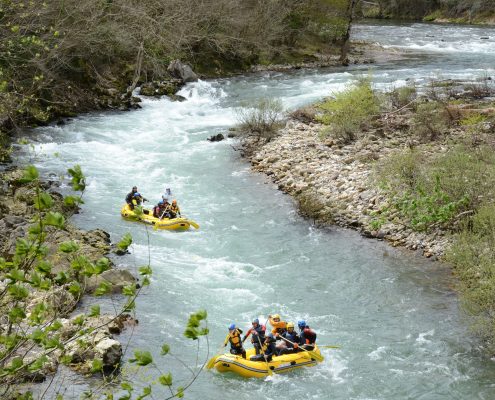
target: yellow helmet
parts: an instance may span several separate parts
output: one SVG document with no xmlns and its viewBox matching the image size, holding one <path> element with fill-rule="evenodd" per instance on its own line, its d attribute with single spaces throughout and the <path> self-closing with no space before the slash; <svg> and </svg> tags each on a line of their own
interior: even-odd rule
<svg viewBox="0 0 495 400">
<path fill-rule="evenodd" d="M 289 324 L 288 322 L 286 328 L 289 329 L 291 328 L 294 329 L 294 324 L 293 322 L 289 322 Z"/>
<path fill-rule="evenodd" d="M 274 314 L 272 317 L 273 320 L 278 319 L 280 322 L 280 315 L 278 314 Z"/>
</svg>

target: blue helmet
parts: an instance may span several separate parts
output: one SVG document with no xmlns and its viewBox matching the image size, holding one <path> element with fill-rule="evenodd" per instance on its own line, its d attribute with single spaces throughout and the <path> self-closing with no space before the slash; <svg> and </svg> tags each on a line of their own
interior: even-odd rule
<svg viewBox="0 0 495 400">
<path fill-rule="evenodd" d="M 259 320 L 260 319 L 256 318 L 252 321 L 253 325 L 255 323 L 259 325 Z"/>
<path fill-rule="evenodd" d="M 273 340 L 274 338 L 274 336 L 271 332 L 267 334 L 266 337 Z"/>
<path fill-rule="evenodd" d="M 142 196 L 139 194 L 141 193 L 136 192 L 135 194 L 134 192 L 134 197 Z"/>
<path fill-rule="evenodd" d="M 230 331 L 235 329 L 236 327 L 234 323 L 233 323 L 231 324 L 230 325 L 228 329 L 230 330 L 228 331 Z"/>
<path fill-rule="evenodd" d="M 164 204 L 163 200 L 161 200 L 157 203 L 160 205 Z"/>
<path fill-rule="evenodd" d="M 305 320 L 299 320 L 298 322 L 298 326 L 301 330 L 305 328 L 307 326 Z"/>
</svg>

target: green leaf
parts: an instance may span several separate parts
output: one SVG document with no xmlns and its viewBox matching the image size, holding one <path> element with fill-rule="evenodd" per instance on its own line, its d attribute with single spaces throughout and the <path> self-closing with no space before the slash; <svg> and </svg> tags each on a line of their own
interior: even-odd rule
<svg viewBox="0 0 495 400">
<path fill-rule="evenodd" d="M 19 322 L 26 318 L 25 310 L 19 307 L 14 307 L 10 309 L 9 314 L 8 312 L 10 322 L 14 323 L 14 324 Z"/>
<path fill-rule="evenodd" d="M 16 244 L 15 255 L 20 257 L 24 256 L 28 254 L 31 247 L 31 243 L 26 240 L 27 239 L 25 239 L 21 238 L 17 239 Z"/>
<path fill-rule="evenodd" d="M 121 385 L 122 389 L 128 391 L 128 392 L 132 392 L 133 390 L 133 388 L 130 383 L 126 382 L 125 382 L 121 383 Z"/>
<path fill-rule="evenodd" d="M 64 199 L 64 205 L 71 208 L 74 208 L 80 204 L 84 204 L 84 202 L 80 197 L 76 196 L 65 196 Z"/>
<path fill-rule="evenodd" d="M 56 348 L 61 346 L 59 339 L 57 336 L 53 336 L 55 337 L 48 338 L 44 343 L 44 348 L 47 349 Z"/>
<path fill-rule="evenodd" d="M 31 372 L 33 372 L 41 370 L 46 363 L 48 362 L 48 358 L 46 355 L 42 355 L 42 356 L 36 359 L 37 360 L 30 365 L 29 364 L 28 370 Z"/>
<path fill-rule="evenodd" d="M 43 331 L 40 329 L 35 329 L 31 335 L 31 338 L 35 343 L 40 344 L 46 340 L 46 338 L 47 334 Z"/>
<path fill-rule="evenodd" d="M 149 265 L 147 266 L 143 266 L 139 267 L 139 274 L 144 276 L 148 276 L 152 275 L 152 270 L 150 266 Z"/>
<path fill-rule="evenodd" d="M 42 210 L 46 210 L 52 207 L 53 205 L 53 200 L 51 196 L 47 193 L 45 192 L 41 192 L 38 197 L 35 198 L 34 204 L 35 208 L 42 211 Z"/>
<path fill-rule="evenodd" d="M 169 353 L 170 350 L 170 346 L 167 344 L 163 344 L 161 350 L 161 355 L 163 356 Z"/>
<path fill-rule="evenodd" d="M 28 183 L 33 181 L 39 178 L 39 173 L 35 166 L 31 165 L 25 169 L 23 177 L 19 180 L 21 184 L 22 183 Z"/>
<path fill-rule="evenodd" d="M 81 286 L 80 285 L 77 281 L 73 281 L 70 285 L 68 291 L 76 297 L 77 297 L 81 294 L 82 290 Z"/>
<path fill-rule="evenodd" d="M 124 251 L 128 249 L 128 248 L 132 243 L 132 237 L 130 233 L 126 233 L 122 238 L 117 245 L 117 246 L 119 249 Z"/>
<path fill-rule="evenodd" d="M 52 265 L 48 262 L 44 260 L 42 260 L 35 266 L 35 270 L 45 276 L 50 274 L 51 273 Z"/>
<path fill-rule="evenodd" d="M 159 376 L 159 380 L 160 384 L 164 385 L 165 386 L 171 386 L 172 384 L 172 377 L 171 373 L 167 373 L 169 374 Z"/>
<path fill-rule="evenodd" d="M 13 358 L 11 365 L 10 364 L 9 370 L 14 371 L 19 369 L 23 367 L 24 363 L 23 364 L 23 359 L 20 357 L 17 357 Z"/>
<path fill-rule="evenodd" d="M 81 315 L 76 316 L 71 322 L 76 325 L 81 326 L 84 324 L 85 320 L 86 319 L 84 314 L 79 314 Z"/>
<path fill-rule="evenodd" d="M 177 390 L 176 397 L 181 398 L 185 397 L 184 396 L 184 388 L 182 387 L 178 387 Z"/>
<path fill-rule="evenodd" d="M 43 220 L 44 224 L 51 226 L 58 227 L 56 228 L 63 229 L 65 226 L 65 218 L 61 213 L 57 212 L 48 212 Z"/>
<path fill-rule="evenodd" d="M 98 275 L 107 270 L 111 268 L 110 261 L 108 258 L 104 257 L 103 257 L 98 260 L 97 261 L 95 265 L 95 273 Z"/>
<path fill-rule="evenodd" d="M 63 326 L 60 320 L 56 319 L 51 325 L 46 328 L 46 331 L 50 332 L 54 332 L 60 330 Z"/>
<path fill-rule="evenodd" d="M 69 174 L 72 178 L 71 183 L 73 190 L 78 191 L 84 191 L 86 185 L 85 181 L 85 177 L 79 165 L 75 165 L 74 167 L 67 170 Z"/>
<path fill-rule="evenodd" d="M 128 312 L 130 312 L 135 309 L 136 305 L 134 300 L 131 300 L 125 305 L 123 311 Z"/>
<path fill-rule="evenodd" d="M 134 283 L 130 283 L 132 284 L 127 285 L 122 288 L 122 294 L 126 295 L 127 296 L 134 296 L 136 292 L 136 286 Z"/>
<path fill-rule="evenodd" d="M 28 289 L 23 286 L 15 284 L 16 285 L 12 285 L 8 286 L 8 291 L 14 299 L 18 300 L 22 300 L 28 297 L 29 293 Z"/>
<path fill-rule="evenodd" d="M 145 366 L 153 362 L 153 359 L 150 352 L 149 351 L 145 351 L 135 350 L 134 353 L 134 358 L 129 360 L 130 362 L 135 363 L 140 366 Z"/>
<path fill-rule="evenodd" d="M 68 280 L 68 278 L 64 271 L 60 271 L 56 276 L 54 279 L 54 280 L 57 284 L 61 285 L 65 284 Z"/>
<path fill-rule="evenodd" d="M 6 277 L 10 279 L 13 282 L 11 283 L 19 282 L 23 282 L 26 280 L 24 271 L 22 271 L 18 269 L 12 269 L 7 275 L 6 273 Z"/>
<path fill-rule="evenodd" d="M 103 361 L 95 358 L 92 362 L 91 372 L 94 373 L 99 372 L 103 370 Z"/>
<path fill-rule="evenodd" d="M 97 296 L 101 296 L 106 294 L 110 292 L 112 287 L 113 286 L 109 283 L 104 281 L 105 282 L 101 282 L 97 288 L 94 293 Z"/>
<path fill-rule="evenodd" d="M 100 305 L 94 305 L 90 307 L 90 311 L 89 316 L 92 317 L 98 317 L 100 314 Z"/>
<path fill-rule="evenodd" d="M 79 251 L 79 246 L 76 242 L 72 241 L 65 241 L 67 242 L 62 242 L 59 246 L 59 251 L 63 252 L 64 253 L 69 253 L 76 252 L 78 249 Z"/>
<path fill-rule="evenodd" d="M 207 311 L 205 310 L 199 310 L 195 315 L 198 320 L 205 320 L 207 317 Z"/>
<path fill-rule="evenodd" d="M 149 286 L 151 282 L 149 278 L 149 277 L 146 276 L 142 281 L 142 283 L 141 281 L 142 286 Z"/>
</svg>

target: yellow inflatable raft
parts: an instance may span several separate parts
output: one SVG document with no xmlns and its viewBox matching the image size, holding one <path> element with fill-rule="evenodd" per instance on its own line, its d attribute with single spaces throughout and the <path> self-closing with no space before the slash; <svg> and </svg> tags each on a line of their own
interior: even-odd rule
<svg viewBox="0 0 495 400">
<path fill-rule="evenodd" d="M 318 361 L 312 353 L 316 353 L 320 362 L 324 359 L 319 350 L 316 346 L 312 352 L 301 351 L 297 353 L 274 356 L 270 362 L 260 361 L 251 361 L 250 357 L 255 355 L 255 350 L 251 349 L 247 350 L 246 359 L 239 355 L 235 355 L 228 353 L 217 356 L 214 360 L 214 367 L 220 372 L 232 372 L 246 378 L 264 378 L 268 376 L 272 373 L 285 373 L 303 367 L 308 367 L 315 366 Z"/>
<path fill-rule="evenodd" d="M 137 221 L 152 225 L 154 229 L 159 229 L 172 230 L 183 231 L 188 230 L 192 225 L 195 229 L 199 229 L 199 225 L 195 222 L 186 218 L 172 218 L 174 219 L 166 218 L 160 219 L 153 216 L 152 210 L 146 209 L 143 208 L 143 214 L 137 215 L 133 210 L 132 211 L 127 203 L 121 208 L 121 216 L 126 219 L 134 221 Z"/>
</svg>

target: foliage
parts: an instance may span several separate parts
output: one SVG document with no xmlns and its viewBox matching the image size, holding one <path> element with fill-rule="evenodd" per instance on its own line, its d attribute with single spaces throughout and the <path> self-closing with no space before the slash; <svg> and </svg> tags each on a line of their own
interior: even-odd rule
<svg viewBox="0 0 495 400">
<path fill-rule="evenodd" d="M 371 79 L 368 77 L 359 80 L 352 86 L 341 92 L 336 94 L 334 98 L 326 101 L 319 105 L 321 112 L 317 117 L 319 121 L 328 126 L 328 129 L 324 131 L 324 134 L 329 134 L 346 142 L 354 140 L 359 133 L 360 129 L 364 128 L 378 112 L 380 108 L 379 101 L 371 86 Z"/>
<path fill-rule="evenodd" d="M 459 279 L 459 284 L 465 309 L 476 318 L 475 330 L 487 344 L 491 352 L 495 351 L 495 331 L 494 327 L 495 309 L 495 254 L 493 250 L 495 246 L 495 204 L 487 203 L 478 209 L 475 215 L 465 222 L 463 229 L 456 237 L 454 245 L 449 250 L 446 255 L 446 259 L 454 266 L 454 270 Z"/>
<path fill-rule="evenodd" d="M 427 141 L 436 139 L 446 131 L 450 120 L 445 107 L 440 103 L 436 101 L 427 101 L 429 102 L 424 102 L 418 105 L 412 120 L 411 132 L 417 135 L 422 139 Z"/>
<path fill-rule="evenodd" d="M 17 239 L 14 256 L 10 259 L 0 258 L 0 281 L 4 283 L 0 292 L 0 309 L 3 316 L 0 322 L 0 398 L 12 398 L 21 383 L 40 379 L 48 370 L 52 372 L 58 363 L 70 364 L 75 362 L 72 347 L 75 342 L 82 348 L 89 348 L 91 334 L 114 321 L 125 312 L 134 311 L 136 298 L 144 288 L 150 284 L 152 270 L 149 265 L 140 266 L 141 285 L 132 283 L 122 288 L 123 304 L 116 316 L 97 321 L 97 329 L 87 321 L 100 316 L 100 306 L 95 304 L 85 313 L 72 318 L 70 328 L 61 318 L 67 318 L 77 305 L 86 289 L 87 278 L 97 276 L 112 267 L 110 262 L 105 256 L 93 262 L 84 253 L 80 244 L 75 241 L 57 242 L 56 249 L 48 238 L 65 237 L 59 233 L 66 229 L 66 217 L 55 210 L 56 203 L 49 193 L 43 190 L 38 170 L 33 166 L 28 166 L 18 183 L 30 188 L 35 195 L 32 202 L 35 214 L 26 236 Z M 193 369 L 188 367 L 192 375 L 188 384 L 184 387 L 172 385 L 172 373 L 158 374 L 155 381 L 166 388 L 167 398 L 182 397 L 185 389 L 194 382 L 202 369 L 202 364 Z M 207 335 L 206 312 L 201 310 L 191 315 L 184 335 L 195 341 Z M 136 349 L 129 362 L 138 368 L 145 367 L 159 371 L 149 351 Z M 127 393 L 129 399 L 151 395 L 154 384 L 144 387 L 140 393 L 133 383 L 124 381 L 116 393 Z M 68 170 L 73 190 L 82 192 L 85 188 L 85 177 L 78 165 Z M 91 362 L 90 373 L 117 373 L 121 365 L 105 366 L 104 359 L 94 356 Z M 87 398 L 113 398 L 111 392 L 100 392 L 102 387 L 86 394 Z M 103 281 L 93 293 L 98 296 L 111 292 L 111 284 Z M 118 245 L 125 250 L 132 242 L 132 237 L 127 233 Z M 162 347 L 162 357 L 171 353 L 169 346 L 165 343 Z M 68 266 L 61 268 L 56 261 L 66 260 Z M 32 393 L 26 392 L 23 398 L 32 398 Z M 119 375 L 115 374 L 108 377 L 118 381 Z"/>
<path fill-rule="evenodd" d="M 392 108 L 399 109 L 408 105 L 412 103 L 417 97 L 417 90 L 415 86 L 411 86 L 402 86 L 391 91 L 388 95 Z"/>
<path fill-rule="evenodd" d="M 377 166 L 377 179 L 381 186 L 389 195 L 396 209 L 410 221 L 412 227 L 417 230 L 427 230 L 438 224 L 448 227 L 454 228 L 458 221 L 458 217 L 471 210 L 475 210 L 486 201 L 495 201 L 495 194 L 492 190 L 495 186 L 495 156 L 490 148 L 484 147 L 471 148 L 462 146 L 458 146 L 443 154 L 432 155 L 429 159 L 419 158 L 414 150 L 409 150 L 397 153 L 383 161 Z"/>
<path fill-rule="evenodd" d="M 266 98 L 250 103 L 246 103 L 241 107 L 236 110 L 238 124 L 241 131 L 256 135 L 269 140 L 275 136 L 278 128 L 280 128 L 283 116 L 283 106 L 280 100 L 271 98 Z"/>
</svg>

